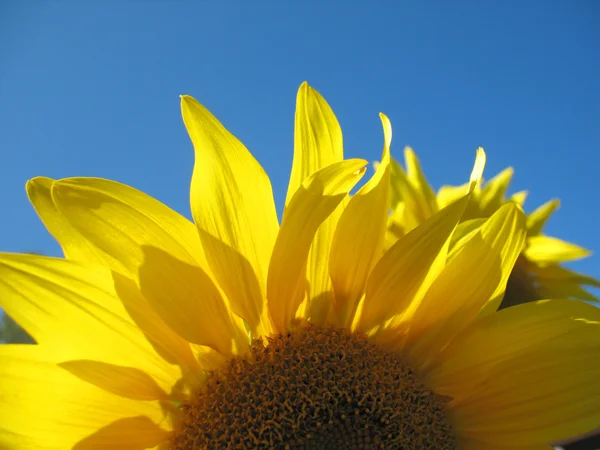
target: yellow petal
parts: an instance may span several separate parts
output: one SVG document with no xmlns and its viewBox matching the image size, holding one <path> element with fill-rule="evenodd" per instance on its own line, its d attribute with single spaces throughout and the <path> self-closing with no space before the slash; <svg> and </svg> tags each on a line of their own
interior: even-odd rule
<svg viewBox="0 0 600 450">
<path fill-rule="evenodd" d="M 333 240 L 329 262 L 329 270 L 335 294 L 334 314 L 336 325 L 347 328 L 351 324 L 359 301 L 363 294 L 366 281 L 372 268 L 381 255 L 386 228 L 389 200 L 389 179 L 390 149 L 392 134 L 391 124 L 385 115 L 380 114 L 384 130 L 385 143 L 381 162 L 372 178 L 350 199 L 341 216 Z"/>
<path fill-rule="evenodd" d="M 411 147 L 405 147 L 405 160 L 407 173 L 407 177 L 415 192 L 419 194 L 416 198 L 418 199 L 418 204 L 421 216 L 426 218 L 438 211 L 438 208 L 435 193 L 428 182 L 421 168 L 420 163 L 415 153 Z"/>
<path fill-rule="evenodd" d="M 525 257 L 530 260 L 539 264 L 551 264 L 561 262 L 576 260 L 590 255 L 590 251 L 571 243 L 563 241 L 557 238 L 541 235 L 528 237 L 527 246 L 524 252 Z"/>
<path fill-rule="evenodd" d="M 331 164 L 343 160 L 343 140 L 340 126 L 332 110 L 324 98 L 314 89 L 305 82 L 299 88 L 296 101 L 294 140 L 294 157 L 286 200 L 286 205 L 288 205 L 296 191 L 300 188 L 304 180 L 317 171 Z"/>
<path fill-rule="evenodd" d="M 505 195 L 513 175 L 514 171 L 510 166 L 501 172 L 484 185 L 481 192 L 480 205 L 481 209 L 486 216 L 493 214 L 501 205 L 505 203 Z"/>
<path fill-rule="evenodd" d="M 102 428 L 78 442 L 73 448 L 73 450 L 95 450 L 99 449 L 122 450 L 140 450 L 152 448 L 164 448 L 172 434 L 160 428 L 153 422 L 143 416 L 134 417 L 117 420 Z"/>
<path fill-rule="evenodd" d="M 461 186 L 461 189 L 471 192 L 472 201 L 468 203 L 462 218 L 461 222 L 474 219 L 487 218 L 490 214 L 486 215 L 481 210 L 482 182 L 483 178 L 478 179 L 471 179 L 469 183 L 465 186 Z M 483 156 L 480 160 L 480 164 L 485 165 L 486 159 L 485 153 L 481 147 L 477 149 L 477 154 L 483 154 Z M 475 167 L 474 171 L 478 170 Z"/>
<path fill-rule="evenodd" d="M 571 298 L 589 301 L 599 301 L 596 297 L 584 289 L 581 285 L 600 288 L 600 281 L 590 276 L 578 273 L 564 267 L 557 265 L 545 265 L 529 264 L 527 268 L 535 277 L 538 292 L 541 298 Z"/>
<path fill-rule="evenodd" d="M 534 211 L 528 215 L 527 220 L 527 225 L 529 236 L 534 236 L 540 234 L 543 228 L 548 220 L 550 216 L 560 205 L 560 200 L 554 199 L 544 204 L 539 207 Z"/>
<path fill-rule="evenodd" d="M 141 247 L 145 245 L 152 245 L 169 250 L 180 259 L 200 265 L 206 265 L 202 249 L 194 224 L 159 201 L 133 188 L 111 180 L 81 177 L 58 180 L 52 184 L 52 199 L 58 210 L 58 219 L 56 213 L 43 214 L 43 220 L 57 220 L 60 218 L 86 239 L 85 246 L 104 253 L 103 258 L 110 258 L 109 268 L 123 273 L 135 275 L 142 264 L 144 256 Z M 74 247 L 68 235 L 58 241 Z M 79 260 L 92 260 L 82 255 Z"/>
<path fill-rule="evenodd" d="M 598 302 L 598 298 L 587 291 L 577 282 L 562 281 L 546 280 L 537 280 L 537 292 L 539 297 L 544 298 L 554 298 L 577 299 L 594 302 Z"/>
<path fill-rule="evenodd" d="M 435 360 L 440 352 L 471 322 L 478 316 L 482 308 L 492 299 L 496 309 L 506 285 L 510 273 L 523 245 L 526 235 L 524 214 L 518 206 L 509 203 L 503 206 L 490 218 L 454 253 L 444 270 L 434 282 L 413 315 L 407 339 L 418 342 L 412 342 L 408 351 L 414 361 L 418 361 L 421 368 Z"/>
<path fill-rule="evenodd" d="M 404 227 L 404 203 L 400 203 L 393 209 L 391 211 L 388 218 L 388 226 L 384 242 L 384 252 L 390 249 L 397 241 L 399 239 L 407 233 Z M 390 166 L 394 163 L 391 160 Z"/>
<path fill-rule="evenodd" d="M 326 167 L 316 172 L 304 181 L 301 188 L 297 190 L 285 211 L 280 231 L 277 238 L 270 264 L 267 284 L 269 308 L 273 322 L 277 330 L 282 331 L 288 329 L 296 311 L 306 295 L 306 269 L 309 250 L 316 231 L 321 224 L 336 208 L 344 199 L 352 188 L 364 174 L 366 161 L 362 160 L 347 160 Z"/>
<path fill-rule="evenodd" d="M 144 297 L 164 322 L 186 340 L 199 344 L 212 346 L 226 353 L 230 351 L 230 342 L 239 332 L 216 286 L 205 270 L 206 265 L 194 225 L 159 202 L 132 188 L 107 180 L 88 178 L 73 178 L 54 182 L 52 192 L 53 198 L 59 210 L 74 228 L 91 243 L 113 259 L 113 267 L 122 267 L 120 272 L 129 274 L 135 281 Z M 202 292 L 202 300 L 197 296 Z"/>
<path fill-rule="evenodd" d="M 40 218 L 50 233 L 62 247 L 65 258 L 93 262 L 110 266 L 112 262 L 112 258 L 93 246 L 72 227 L 67 220 L 58 210 L 52 198 L 51 191 L 54 180 L 46 177 L 37 177 L 28 181 L 26 185 L 26 189 L 29 199 Z M 118 262 L 113 269 L 117 270 L 121 267 Z"/>
<path fill-rule="evenodd" d="M 329 165 L 343 160 L 343 142 L 341 128 L 332 110 L 325 99 L 305 82 L 299 87 L 296 104 L 294 139 L 294 157 L 286 201 L 286 207 L 304 180 L 317 171 Z M 308 305 L 309 310 L 305 314 L 310 314 L 315 322 L 323 322 L 327 315 L 330 306 L 333 300 L 331 280 L 327 271 L 329 255 L 335 229 L 341 213 L 340 207 L 330 214 L 328 218 L 321 224 L 314 237 L 307 264 L 308 296 L 314 301 Z"/>
<path fill-rule="evenodd" d="M 94 187 L 106 193 L 112 204 L 128 212 L 139 211 L 138 216 L 144 216 L 143 222 L 150 222 L 150 226 L 156 229 L 159 235 L 173 237 L 180 242 L 180 246 L 196 256 L 201 261 L 203 257 L 202 251 L 194 224 L 151 197 L 128 186 L 106 180 L 86 178 L 74 178 L 56 182 L 49 178 L 38 177 L 27 182 L 27 191 L 29 198 L 41 220 L 62 247 L 66 257 L 75 260 L 103 265 L 113 270 L 133 276 L 137 273 L 137 265 L 141 264 L 140 249 L 131 249 L 131 238 L 114 239 L 114 232 L 133 235 L 142 242 L 156 242 L 156 234 L 135 236 L 140 229 L 138 220 L 122 222 L 112 229 L 113 233 L 103 234 L 88 229 L 89 212 L 71 214 L 76 226 L 72 225 L 59 210 L 52 197 L 52 185 L 56 183 L 64 188 L 69 186 L 77 190 L 83 190 L 87 187 Z M 122 299 L 129 314 L 161 355 L 170 362 L 176 361 L 194 370 L 198 365 L 192 354 L 189 344 L 164 323 L 140 294 Z M 79 233 L 76 227 L 80 225 L 91 240 Z M 54 191 L 56 197 L 60 197 L 60 189 Z M 127 227 L 133 224 L 135 229 L 128 231 Z M 133 275 L 129 274 L 129 269 L 133 271 Z"/>
<path fill-rule="evenodd" d="M 495 290 L 486 304 L 483 309 L 482 314 L 490 314 L 496 311 L 499 307 L 503 299 L 509 277 L 522 250 L 526 239 L 526 231 L 525 218 L 521 208 L 513 204 L 508 203 L 500 208 L 497 215 L 495 214 L 497 220 L 493 221 L 489 221 L 489 228 L 483 227 L 482 232 L 484 236 L 488 236 L 493 241 L 492 246 L 500 250 L 499 256 L 501 264 L 500 267 L 500 278 Z"/>
<path fill-rule="evenodd" d="M 390 179 L 391 183 L 390 188 L 390 205 L 393 211 L 401 204 L 405 204 L 406 197 L 409 193 L 409 190 L 412 191 L 412 187 L 409 183 L 405 172 L 401 165 L 393 158 L 391 158 L 390 165 Z"/>
<path fill-rule="evenodd" d="M 169 427 L 159 403 L 155 401 L 136 401 L 111 394 L 79 379 L 55 364 L 55 360 L 45 352 L 44 347 L 39 345 L 1 345 L 0 350 L 0 403 L 0 448 L 26 450 L 61 450 L 73 447 L 83 439 L 114 422 L 130 418 L 136 418 L 144 423 L 130 423 L 128 434 L 129 448 L 140 449 L 156 445 L 167 438 L 167 431 L 157 427 L 156 422 Z M 123 430 L 118 434 L 114 428 L 104 431 L 105 445 L 95 448 L 111 448 L 108 443 L 113 444 L 116 449 L 124 437 Z M 79 449 L 91 448 L 80 444 Z"/>
<path fill-rule="evenodd" d="M 65 369 L 82 380 L 88 382 L 117 395 L 135 400 L 168 400 L 168 394 L 146 373 L 134 367 L 129 367 L 90 360 L 76 360 L 59 363 L 59 366 Z"/>
<path fill-rule="evenodd" d="M 445 263 L 449 239 L 465 208 L 468 198 L 465 198 L 441 211 L 403 237 L 383 255 L 372 271 L 366 285 L 366 295 L 359 328 L 366 330 L 382 323 L 393 316 L 404 313 L 413 302 L 417 303 L 443 268 Z"/>
<path fill-rule="evenodd" d="M 558 265 L 543 266 L 543 267 L 533 264 L 528 267 L 538 280 L 542 279 L 560 282 L 569 282 L 582 284 L 600 288 L 600 281 L 590 276 L 578 273 L 574 271 Z"/>
<path fill-rule="evenodd" d="M 459 186 L 452 186 L 446 185 L 441 187 L 438 191 L 437 198 L 438 204 L 440 209 L 445 207 L 456 201 L 464 196 L 464 193 L 467 188 L 467 184 Z"/>
<path fill-rule="evenodd" d="M 417 158 L 411 148 L 405 148 L 405 157 L 408 167 L 410 163 L 411 174 L 406 174 L 402 166 L 392 159 L 390 166 L 390 206 L 395 213 L 400 211 L 399 220 L 394 221 L 390 220 L 394 225 L 402 227 L 402 235 L 407 233 L 425 221 L 433 212 L 437 211 L 437 204 L 432 201 L 429 194 L 433 192 L 422 174 Z"/>
<path fill-rule="evenodd" d="M 528 195 L 528 191 L 520 191 L 515 193 L 510 197 L 508 201 L 515 203 L 521 206 L 523 206 L 526 200 Z"/>
<path fill-rule="evenodd" d="M 191 345 L 170 327 L 165 322 L 154 310 L 147 300 L 141 294 L 134 281 L 114 273 L 113 274 L 115 288 L 128 315 L 140 329 L 157 352 L 162 357 L 168 362 L 182 365 L 192 372 L 197 371 L 199 362 L 193 354 Z"/>
<path fill-rule="evenodd" d="M 221 288 L 225 293 L 234 312 L 244 319 L 254 334 L 264 334 L 270 330 L 266 301 L 266 281 L 269 259 L 278 232 L 278 221 L 270 181 L 263 169 L 241 142 L 234 136 L 204 107 L 191 97 L 182 95 L 181 104 L 183 119 L 195 149 L 195 162 L 191 188 L 191 208 L 210 267 Z"/>
<path fill-rule="evenodd" d="M 145 372 L 157 381 L 161 388 L 168 391 L 178 380 L 180 373 L 176 366 L 170 365 L 156 353 L 142 332 L 131 320 L 125 311 L 119 295 L 129 296 L 133 293 L 121 291 L 116 292 L 112 273 L 99 267 L 87 267 L 77 262 L 40 256 L 0 254 L 0 304 L 4 310 L 31 334 L 38 343 L 51 350 L 58 359 L 92 359 L 109 363 L 135 367 Z"/>
<path fill-rule="evenodd" d="M 386 249 L 390 247 L 398 239 L 419 225 L 422 218 L 418 217 L 413 210 L 413 206 L 414 202 L 413 198 L 416 194 L 414 193 L 405 173 L 402 167 L 395 159 L 391 158 L 390 165 L 390 205 L 391 213 L 388 219 L 388 228 L 391 234 L 395 238 L 387 244 Z"/>
<path fill-rule="evenodd" d="M 582 302 L 563 300 L 546 300 L 511 307 L 478 320 L 449 346 L 440 365 L 429 372 L 427 382 L 438 394 L 450 396 L 449 411 L 461 435 L 496 445 L 512 446 L 541 444 L 581 434 L 595 428 L 600 421 L 600 386 L 597 381 L 600 374 L 600 309 Z"/>
<path fill-rule="evenodd" d="M 469 193 L 474 191 L 476 187 L 480 185 L 482 178 L 487 159 L 486 153 L 482 147 L 479 147 L 476 151 L 476 157 L 474 165 L 466 191 Z"/>
<path fill-rule="evenodd" d="M 483 218 L 473 219 L 465 220 L 461 221 L 454 232 L 451 240 L 450 245 L 451 252 L 456 249 L 460 249 L 462 247 L 463 243 L 467 241 L 473 233 L 479 231 L 480 227 L 485 223 L 487 219 Z"/>
<path fill-rule="evenodd" d="M 600 281 L 592 277 L 578 273 L 556 264 L 548 265 L 528 264 L 527 269 L 535 278 L 538 293 L 541 298 L 571 298 L 593 302 L 597 302 L 598 298 L 585 290 L 582 286 L 591 286 L 596 288 L 600 288 Z"/>
<path fill-rule="evenodd" d="M 435 214 L 421 225 L 403 237 L 390 249 L 385 253 L 373 269 L 367 282 L 364 305 L 358 328 L 365 330 L 380 325 L 389 318 L 410 312 L 409 307 L 415 307 L 444 267 L 451 237 L 463 213 L 472 189 L 481 177 L 485 161 L 485 154 L 482 149 L 478 151 L 467 194 L 461 199 Z"/>
</svg>

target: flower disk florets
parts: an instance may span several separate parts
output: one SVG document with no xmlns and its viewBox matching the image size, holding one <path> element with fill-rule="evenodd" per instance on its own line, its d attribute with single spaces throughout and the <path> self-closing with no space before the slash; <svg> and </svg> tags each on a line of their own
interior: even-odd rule
<svg viewBox="0 0 600 450">
<path fill-rule="evenodd" d="M 445 415 L 442 401 L 421 383 L 399 356 L 369 342 L 366 336 L 341 329 L 308 325 L 292 332 L 270 338 L 267 345 L 257 342 L 252 350 L 250 359 L 234 359 L 218 371 L 210 374 L 206 389 L 184 408 L 186 418 L 174 441 L 173 449 L 320 449 L 324 450 L 383 449 L 456 449 L 452 428 Z"/>
</svg>

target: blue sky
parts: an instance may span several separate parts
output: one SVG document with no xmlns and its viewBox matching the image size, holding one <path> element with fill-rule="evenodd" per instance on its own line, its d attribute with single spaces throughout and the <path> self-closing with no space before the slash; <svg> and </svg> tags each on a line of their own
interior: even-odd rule
<svg viewBox="0 0 600 450">
<path fill-rule="evenodd" d="M 344 133 L 346 156 L 378 159 L 383 141 L 378 112 L 386 112 L 394 126 L 393 154 L 401 158 L 404 145 L 414 146 L 433 185 L 465 182 L 471 169 L 476 147 L 483 146 L 488 153 L 487 178 L 509 165 L 516 169 L 511 191 L 530 190 L 527 211 L 556 196 L 562 200 L 562 207 L 552 218 L 546 231 L 599 252 L 598 168 L 600 143 L 600 27 L 600 5 L 595 0 L 530 2 L 506 1 L 351 2 L 201 1 L 0 1 L 0 251 L 38 251 L 57 256 L 60 250 L 44 229 L 27 201 L 23 184 L 30 177 L 98 176 L 122 181 L 152 195 L 189 217 L 188 189 L 194 154 L 180 117 L 178 94 L 187 93 L 199 99 L 251 150 L 271 176 L 279 209 L 284 199 L 293 149 L 293 119 L 296 90 L 305 79 L 322 93 L 336 112 Z M 600 255 L 571 266 L 600 278 Z"/>
</svg>

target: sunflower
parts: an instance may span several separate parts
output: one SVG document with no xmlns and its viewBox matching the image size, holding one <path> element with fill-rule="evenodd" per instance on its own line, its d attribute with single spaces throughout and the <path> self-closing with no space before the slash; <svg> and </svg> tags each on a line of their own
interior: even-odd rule
<svg viewBox="0 0 600 450">
<path fill-rule="evenodd" d="M 526 217 L 527 237 L 522 251 L 509 278 L 501 308 L 531 301 L 549 298 L 576 299 L 597 302 L 597 298 L 584 288 L 584 286 L 600 288 L 600 282 L 594 278 L 568 269 L 560 264 L 590 256 L 590 251 L 574 244 L 557 238 L 545 235 L 542 231 L 550 216 L 559 206 L 559 201 L 554 199 L 540 206 Z M 431 216 L 451 203 L 464 194 L 464 186 L 442 186 L 436 194 L 426 179 L 415 152 L 408 146 L 405 150 L 405 160 L 406 170 L 392 158 L 391 167 L 391 188 L 390 203 L 392 212 L 389 219 L 386 241 L 386 248 Z M 509 167 L 501 172 L 484 185 L 478 184 L 471 195 L 471 200 L 461 220 L 461 230 L 466 233 L 494 214 L 503 204 L 514 203 L 523 206 L 527 196 L 527 191 L 520 191 L 506 199 L 506 195 L 514 170 Z"/>
<path fill-rule="evenodd" d="M 525 215 L 514 202 L 502 206 L 454 243 L 453 237 L 484 169 L 485 154 L 479 150 L 468 187 L 456 201 L 431 215 L 384 252 L 389 200 L 391 125 L 381 114 L 385 138 L 382 162 L 373 175 L 351 198 L 348 194 L 365 172 L 365 160 L 343 160 L 341 129 L 330 107 L 316 91 L 303 83 L 297 97 L 293 164 L 283 218 L 279 225 L 268 177 L 253 156 L 209 111 L 188 95 L 182 97 L 182 115 L 197 155 L 190 189 L 193 223 L 156 200 L 128 186 L 98 178 L 34 179 L 27 183 L 27 193 L 40 218 L 65 251 L 65 259 L 4 253 L 0 257 L 0 301 L 3 306 L 40 344 L 0 346 L 0 448 L 19 449 L 358 449 L 542 449 L 551 441 L 589 431 L 600 423 L 600 310 L 581 301 L 543 300 L 496 312 L 509 275 L 525 241 Z"/>
</svg>

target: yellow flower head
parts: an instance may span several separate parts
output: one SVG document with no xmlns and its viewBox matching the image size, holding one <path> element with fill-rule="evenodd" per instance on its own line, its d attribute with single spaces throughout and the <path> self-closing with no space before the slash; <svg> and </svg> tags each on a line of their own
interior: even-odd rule
<svg viewBox="0 0 600 450">
<path fill-rule="evenodd" d="M 577 273 L 562 266 L 561 263 L 576 260 L 590 255 L 589 251 L 574 244 L 544 235 L 542 230 L 552 213 L 559 205 L 559 200 L 551 200 L 526 216 L 527 237 L 521 253 L 510 276 L 501 308 L 541 299 L 554 298 L 576 299 L 590 301 L 599 301 L 582 286 L 600 287 L 600 282 L 592 277 Z M 391 167 L 391 187 L 390 204 L 392 212 L 389 219 L 386 241 L 386 248 L 434 214 L 462 196 L 464 192 L 465 186 L 442 186 L 436 194 L 426 179 L 416 155 L 408 146 L 405 150 L 406 170 L 392 158 Z M 506 193 L 513 174 L 513 168 L 507 168 L 484 185 L 478 184 L 461 220 L 455 239 L 468 232 L 494 214 L 503 205 L 512 203 L 523 206 L 527 196 L 527 191 L 518 192 L 506 199 Z"/>
<path fill-rule="evenodd" d="M 194 224 L 156 200 L 128 186 L 99 178 L 33 179 L 27 183 L 27 194 L 43 222 L 64 249 L 65 259 L 15 254 L 0 254 L 0 304 L 40 345 L 0 345 L 0 448 L 17 449 L 302 449 L 542 449 L 551 441 L 585 432 L 600 424 L 600 310 L 579 301 L 543 300 L 496 312 L 510 274 L 525 241 L 526 221 L 520 206 L 509 202 L 455 238 L 482 174 L 486 154 L 479 150 L 470 182 L 454 202 L 436 210 L 384 251 L 389 206 L 391 125 L 381 114 L 385 136 L 382 162 L 374 174 L 351 198 L 348 194 L 365 172 L 365 160 L 343 160 L 341 128 L 326 101 L 305 83 L 297 96 L 293 166 L 282 221 L 278 223 L 269 178 L 251 154 L 209 111 L 189 96 L 182 97 L 183 118 L 197 154 L 190 192 Z"/>
</svg>

